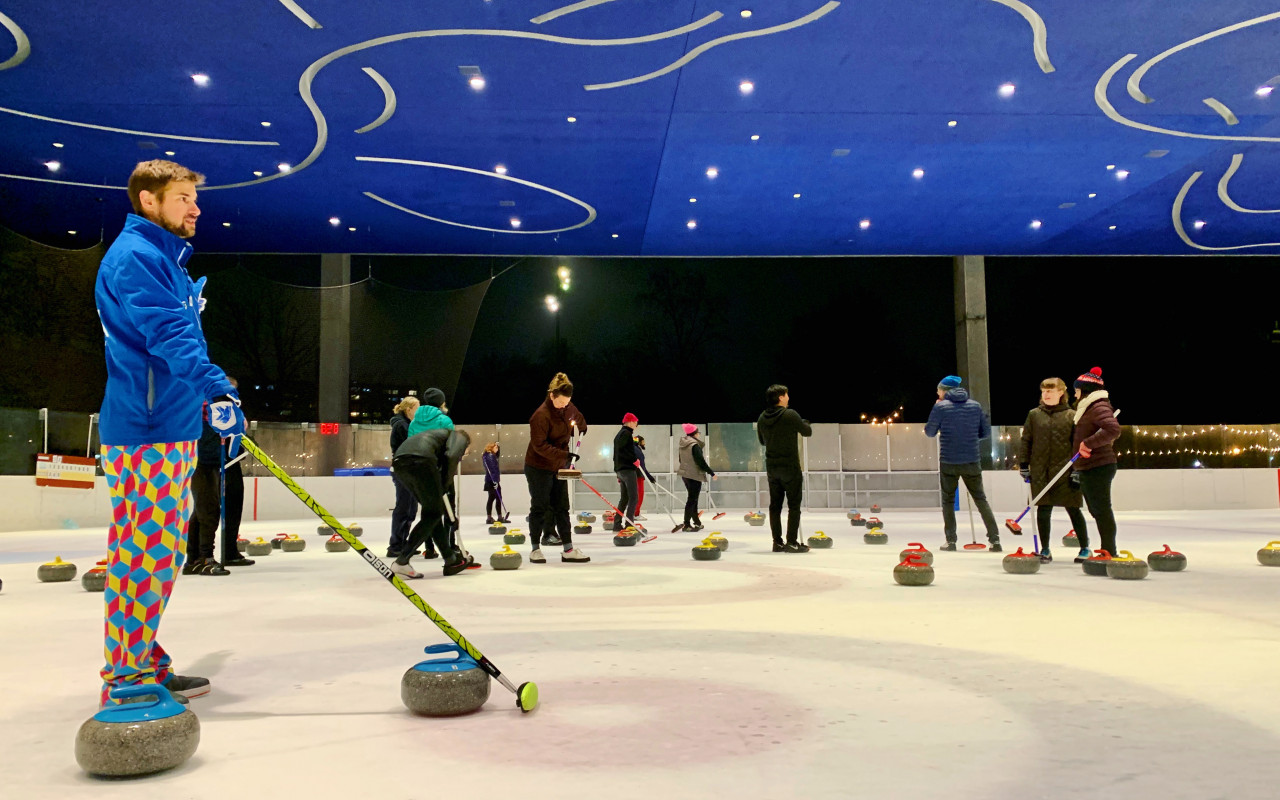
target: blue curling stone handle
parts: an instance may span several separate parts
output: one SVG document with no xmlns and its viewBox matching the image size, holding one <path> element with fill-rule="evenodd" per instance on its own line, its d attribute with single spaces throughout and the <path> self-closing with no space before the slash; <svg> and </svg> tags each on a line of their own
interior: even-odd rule
<svg viewBox="0 0 1280 800">
<path fill-rule="evenodd" d="M 119 701 L 137 697 L 147 697 L 154 698 L 124 705 L 114 705 L 103 708 L 93 716 L 95 720 L 108 723 L 132 723 L 169 718 L 181 714 L 186 708 L 174 699 L 168 689 L 158 684 L 136 684 L 115 689 L 110 692 L 110 698 Z"/>
<path fill-rule="evenodd" d="M 413 669 L 423 672 L 454 672 L 479 668 L 478 663 L 460 647 L 453 643 L 432 645 L 423 649 L 426 654 L 438 654 L 449 653 L 451 657 L 427 660 L 415 664 Z"/>
</svg>

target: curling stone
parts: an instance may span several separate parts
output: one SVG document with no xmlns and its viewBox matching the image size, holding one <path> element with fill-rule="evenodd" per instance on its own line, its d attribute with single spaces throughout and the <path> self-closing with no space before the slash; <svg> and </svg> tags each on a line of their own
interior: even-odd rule
<svg viewBox="0 0 1280 800">
<path fill-rule="evenodd" d="M 1257 551 L 1257 556 L 1259 563 L 1265 566 L 1280 566 L 1280 541 L 1270 541 L 1267 546 Z"/>
<path fill-rule="evenodd" d="M 523 561 L 521 554 L 511 549 L 509 544 L 504 544 L 502 549 L 493 553 L 490 558 L 490 564 L 493 569 L 498 570 L 514 570 L 519 568 Z"/>
<path fill-rule="evenodd" d="M 504 535 L 504 544 L 515 544 L 517 545 L 526 543 L 526 535 L 518 529 L 512 529 L 510 532 Z"/>
<path fill-rule="evenodd" d="M 1072 530 L 1062 538 L 1062 543 L 1066 548 L 1079 549 L 1080 547 L 1079 540 L 1074 530 Z"/>
<path fill-rule="evenodd" d="M 264 556 L 271 555 L 273 548 L 271 542 L 266 541 L 261 537 L 257 537 L 256 540 L 249 543 L 246 548 L 247 555 L 252 556 Z"/>
<path fill-rule="evenodd" d="M 828 536 L 822 531 L 818 531 L 807 540 L 810 547 L 814 549 L 828 549 L 833 548 L 834 540 Z"/>
<path fill-rule="evenodd" d="M 859 512 L 850 517 L 850 525 L 856 527 L 867 527 L 867 521 Z"/>
<path fill-rule="evenodd" d="M 914 552 L 906 556 L 899 564 L 894 567 L 893 576 L 896 583 L 906 586 L 928 586 L 934 581 L 935 574 L 932 566 L 923 562 Z"/>
<path fill-rule="evenodd" d="M 1147 560 L 1151 569 L 1155 571 L 1174 572 L 1186 570 L 1187 560 L 1184 554 L 1174 551 L 1166 544 L 1163 551 L 1157 551 L 1150 553 Z"/>
<path fill-rule="evenodd" d="M 573 530 L 576 535 L 588 535 L 592 533 L 592 526 L 584 522 L 574 526 Z"/>
<path fill-rule="evenodd" d="M 132 777 L 150 774 L 182 765 L 196 752 L 200 737 L 200 725 L 195 714 L 173 699 L 168 690 L 156 684 L 141 684 L 112 690 L 111 697 L 121 703 L 108 706 L 83 723 L 76 736 L 75 758 L 82 769 L 93 775 L 109 777 Z"/>
<path fill-rule="evenodd" d="M 881 512 L 881 508 L 878 504 L 874 504 L 870 507 L 869 511 L 872 515 L 876 515 Z"/>
<path fill-rule="evenodd" d="M 490 526 L 488 530 L 490 535 L 505 535 L 507 530 L 504 524 L 500 523 L 497 523 Z"/>
<path fill-rule="evenodd" d="M 1096 550 L 1094 555 L 1084 559 L 1081 563 L 1083 571 L 1086 575 L 1097 576 L 1107 576 L 1107 563 L 1111 560 L 1111 556 L 1106 550 Z"/>
<path fill-rule="evenodd" d="M 763 514 L 757 513 L 752 515 L 748 520 L 749 524 L 754 527 L 760 527 L 764 525 L 767 517 Z"/>
<path fill-rule="evenodd" d="M 756 512 L 753 511 L 745 513 L 743 518 L 745 522 L 750 522 L 752 518 Z"/>
<path fill-rule="evenodd" d="M 636 546 L 641 538 L 639 532 L 633 528 L 629 527 L 615 533 L 613 540 L 615 546 L 624 547 Z"/>
<path fill-rule="evenodd" d="M 614 511 L 609 511 L 603 513 L 604 522 L 609 524 L 613 523 L 617 515 Z"/>
<path fill-rule="evenodd" d="M 357 523 L 353 523 L 347 526 L 347 531 L 353 536 L 358 538 L 363 535 L 363 527 Z"/>
<path fill-rule="evenodd" d="M 867 519 L 866 524 L 867 528 L 874 528 L 883 529 L 883 523 L 878 518 L 873 516 Z"/>
<path fill-rule="evenodd" d="M 1041 564 L 1038 554 L 1033 552 L 1029 553 L 1025 552 L 1020 546 L 1015 553 L 1007 554 L 1002 560 L 1002 565 L 1005 572 L 1012 574 L 1033 574 L 1038 572 Z"/>
<path fill-rule="evenodd" d="M 250 543 L 248 539 L 244 538 L 238 538 L 236 543 L 238 551 L 243 555 L 244 553 L 249 543 Z"/>
<path fill-rule="evenodd" d="M 282 540 L 280 549 L 285 552 L 299 552 L 305 550 L 306 545 L 306 541 L 300 538 L 296 535 L 291 534 L 287 539 Z"/>
<path fill-rule="evenodd" d="M 591 524 L 597 521 L 596 515 L 586 512 L 581 512 L 579 515 L 579 520 L 585 524 Z"/>
<path fill-rule="evenodd" d="M 1142 580 L 1149 574 L 1149 567 L 1146 561 L 1136 558 L 1130 551 L 1122 550 L 1119 557 L 1109 561 L 1106 566 L 1106 574 L 1113 579 L 1128 580 Z"/>
<path fill-rule="evenodd" d="M 922 543 L 909 543 L 909 547 L 900 552 L 900 559 L 905 560 L 910 556 L 914 556 L 925 565 L 932 565 L 934 560 L 934 554 L 930 551 L 926 549 Z"/>
<path fill-rule="evenodd" d="M 89 592 L 104 592 L 107 578 L 106 559 L 97 562 L 97 565 L 86 572 L 82 577 L 81 582 L 84 589 Z"/>
<path fill-rule="evenodd" d="M 728 540 L 725 538 L 721 532 L 712 532 L 706 539 L 706 541 L 710 541 L 716 544 L 721 551 L 727 551 L 729 544 Z"/>
<path fill-rule="evenodd" d="M 344 552 L 350 549 L 350 545 L 338 534 L 335 534 L 325 541 L 325 546 L 326 552 Z"/>
<path fill-rule="evenodd" d="M 864 534 L 863 539 L 866 544 L 878 545 L 887 544 L 888 540 L 887 534 L 883 533 L 879 528 L 871 528 Z"/>
<path fill-rule="evenodd" d="M 851 520 L 857 517 L 861 517 L 857 509 L 851 509 L 846 513 L 846 517 Z"/>
<path fill-rule="evenodd" d="M 709 538 L 703 540 L 700 544 L 693 547 L 692 552 L 693 559 L 699 561 L 707 561 L 718 560 L 721 556 L 721 550 L 717 544 Z"/>
<path fill-rule="evenodd" d="M 290 534 L 286 533 L 279 533 L 270 540 L 271 547 L 276 550 L 280 550 L 284 541 L 290 537 Z"/>
<path fill-rule="evenodd" d="M 77 569 L 74 564 L 62 561 L 60 556 L 56 556 L 54 561 L 46 563 L 38 567 L 37 576 L 40 582 L 63 582 L 73 580 L 77 573 Z"/>
<path fill-rule="evenodd" d="M 426 654 L 448 653 L 454 656 L 423 661 L 410 668 L 402 678 L 401 697 L 404 704 L 412 713 L 429 716 L 449 716 L 473 712 L 482 707 L 490 695 L 490 678 L 474 659 L 453 643 L 425 647 Z"/>
</svg>

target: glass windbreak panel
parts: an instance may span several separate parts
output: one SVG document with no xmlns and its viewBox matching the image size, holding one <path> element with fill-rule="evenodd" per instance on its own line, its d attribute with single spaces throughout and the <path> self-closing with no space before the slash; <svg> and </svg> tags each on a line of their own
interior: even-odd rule
<svg viewBox="0 0 1280 800">
<path fill-rule="evenodd" d="M 289 475 L 295 477 L 306 476 L 315 474 L 316 453 L 305 450 L 304 426 L 291 423 L 272 423 L 260 422 L 249 432 L 258 446 L 278 465 Z M 270 476 L 269 472 L 252 457 L 248 457 L 245 462 L 245 475 Z"/>
<path fill-rule="evenodd" d="M 497 435 L 500 446 L 499 465 L 502 474 L 518 474 L 523 473 L 526 455 L 530 437 L 530 429 L 527 423 L 502 424 L 498 426 Z"/>
<path fill-rule="evenodd" d="M 578 468 L 584 472 L 605 473 L 613 474 L 613 442 L 615 435 L 619 433 L 622 425 L 618 424 L 591 424 L 587 432 L 582 438 L 579 454 Z"/>
<path fill-rule="evenodd" d="M 754 423 L 712 423 L 708 426 L 707 435 L 708 465 L 716 472 L 764 472 L 764 447 L 759 443 Z"/>
<path fill-rule="evenodd" d="M 36 409 L 28 409 L 0 408 L 0 474 L 19 475 L 35 475 L 35 455 L 43 446 L 43 428 Z"/>
<path fill-rule="evenodd" d="M 645 439 L 644 455 L 646 468 L 657 477 L 659 473 L 674 472 L 673 457 L 678 457 L 674 446 L 678 444 L 679 436 L 673 436 L 673 431 L 682 435 L 680 426 L 657 425 L 639 425 L 635 433 Z"/>
<path fill-rule="evenodd" d="M 468 475 L 477 474 L 484 474 L 482 457 L 486 447 L 489 443 L 499 441 L 497 424 L 483 425 L 457 424 L 457 428 L 469 434 L 471 442 L 468 453 L 464 456 L 459 473 Z M 523 450 L 520 455 L 523 459 Z"/>
<path fill-rule="evenodd" d="M 48 452 L 67 455 L 85 456 L 87 447 L 90 443 L 90 421 L 91 415 L 87 412 L 64 412 L 51 410 L 48 415 L 49 419 L 49 448 Z M 92 454 L 97 454 L 97 425 L 93 424 Z"/>
<path fill-rule="evenodd" d="M 839 426 L 841 445 L 841 463 L 844 471 L 885 471 L 888 467 L 888 439 L 885 426 L 865 424 L 842 424 Z"/>
<path fill-rule="evenodd" d="M 811 472 L 841 471 L 841 455 L 840 426 L 836 424 L 812 424 L 813 435 L 802 440 L 805 448 L 805 458 L 802 462 L 807 470 Z"/>
<path fill-rule="evenodd" d="M 895 424 L 888 426 L 890 463 L 893 471 L 934 471 L 938 469 L 938 449 L 936 439 L 925 436 L 923 424 Z"/>
<path fill-rule="evenodd" d="M 1021 426 L 992 426 L 992 437 L 982 443 L 989 445 L 989 450 L 992 460 L 991 469 L 1000 470 L 1018 469 L 1018 451 L 1022 430 Z"/>
<path fill-rule="evenodd" d="M 390 447 L 391 425 L 360 424 L 352 430 L 351 453 L 350 460 L 353 466 L 385 467 L 391 465 L 392 453 Z"/>
</svg>

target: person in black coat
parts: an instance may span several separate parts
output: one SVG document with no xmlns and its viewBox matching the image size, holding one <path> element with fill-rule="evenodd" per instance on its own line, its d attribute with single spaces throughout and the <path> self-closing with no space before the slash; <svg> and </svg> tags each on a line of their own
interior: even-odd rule
<svg viewBox="0 0 1280 800">
<path fill-rule="evenodd" d="M 798 539 L 803 491 L 803 473 L 800 462 L 797 435 L 807 437 L 812 435 L 812 425 L 789 407 L 789 390 L 785 385 L 776 384 L 769 387 L 766 395 L 767 407 L 756 423 L 759 443 L 765 447 L 766 470 L 770 494 L 769 518 L 773 542 L 773 552 L 803 553 L 810 549 Z M 787 535 L 785 545 L 782 538 L 781 513 L 784 497 L 788 506 Z"/>
<path fill-rule="evenodd" d="M 202 434 L 197 446 L 197 466 L 191 479 L 192 512 L 188 525 L 186 552 L 187 558 L 181 573 L 221 577 L 230 574 L 226 567 L 252 566 L 256 562 L 241 555 L 237 545 L 244 501 L 244 483 L 240 461 L 232 463 L 223 470 L 223 461 L 230 461 L 219 433 L 209 423 L 208 402 L 202 408 L 203 422 Z M 215 536 L 222 521 L 221 562 L 215 557 Z M 224 489 L 222 483 L 225 478 L 226 520 L 221 520 Z M 236 386 L 234 378 L 228 379 Z"/>
<path fill-rule="evenodd" d="M 405 548 L 410 528 L 418 511 L 418 504 L 413 495 L 393 471 L 392 476 L 395 493 L 395 502 L 391 522 L 391 532 L 387 555 L 390 559 L 399 557 Z M 408 430 L 414 414 L 420 405 L 419 399 L 414 396 L 407 396 L 395 407 L 391 421 L 390 448 L 393 458 L 396 451 L 408 437 Z M 432 558 L 437 556 L 429 544 L 425 557 Z"/>
<path fill-rule="evenodd" d="M 447 497 L 460 462 L 469 448 L 471 437 L 464 431 L 436 428 L 411 436 L 395 451 L 393 470 L 421 506 L 421 517 L 411 530 L 403 550 L 391 565 L 392 571 L 405 578 L 420 578 L 424 576 L 412 568 L 410 561 L 420 545 L 432 541 L 436 550 L 445 556 L 443 571 L 444 576 L 456 575 L 467 568 L 468 563 L 461 551 L 450 546 L 450 531 L 445 522 Z"/>
<path fill-rule="evenodd" d="M 623 530 L 629 520 L 634 523 L 636 518 L 638 505 L 638 479 L 639 475 L 637 463 L 640 458 L 633 434 L 638 424 L 638 418 L 629 412 L 624 415 L 622 425 L 613 442 L 613 454 L 614 470 L 621 488 L 621 495 L 617 508 L 623 514 L 615 516 L 613 526 L 615 532 Z M 635 522 L 636 529 L 644 533 L 644 528 Z"/>
</svg>

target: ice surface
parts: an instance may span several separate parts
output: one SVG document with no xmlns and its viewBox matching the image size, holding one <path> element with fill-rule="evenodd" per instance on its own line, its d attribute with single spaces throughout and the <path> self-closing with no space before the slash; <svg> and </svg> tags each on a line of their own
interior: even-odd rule
<svg viewBox="0 0 1280 800">
<path fill-rule="evenodd" d="M 94 710 L 101 664 L 102 598 L 73 583 L 39 584 L 35 566 L 59 554 L 85 570 L 106 552 L 101 528 L 0 534 L 0 796 L 7 798 L 267 797 L 702 798 L 1275 798 L 1280 780 L 1280 569 L 1260 567 L 1253 553 L 1280 534 L 1275 511 L 1121 514 L 1120 545 L 1143 557 L 1166 542 L 1189 556 L 1189 570 L 1131 583 L 1084 576 L 1059 541 L 1069 526 L 1060 515 L 1051 539 L 1058 560 L 1031 576 L 1006 575 L 992 552 L 938 553 L 933 587 L 896 586 L 890 572 L 907 542 L 941 543 L 940 513 L 884 510 L 887 546 L 867 546 L 840 513 L 805 514 L 805 536 L 820 528 L 837 539 L 833 550 L 794 555 L 768 553 L 768 528 L 749 528 L 736 511 L 706 529 L 724 531 L 731 545 L 719 562 L 692 561 L 697 534 L 669 534 L 664 515 L 648 513 L 657 542 L 617 549 L 600 527 L 576 540 L 595 561 L 586 565 L 561 564 L 553 547 L 547 565 L 524 564 L 517 572 L 479 570 L 444 579 L 436 562 L 414 561 L 428 578 L 410 584 L 517 683 L 534 679 L 542 690 L 542 707 L 522 716 L 511 694 L 495 683 L 489 704 L 475 715 L 445 720 L 413 717 L 399 702 L 400 676 L 445 636 L 355 554 L 325 552 L 314 519 L 244 525 L 248 537 L 295 531 L 309 540 L 305 553 L 275 553 L 227 577 L 181 576 L 160 633 L 182 673 L 210 677 L 213 693 L 191 701 L 204 730 L 198 754 L 182 768 L 138 782 L 107 782 L 83 776 L 72 757 L 75 730 Z M 475 518 L 466 518 L 469 545 L 482 563 L 502 542 Z M 384 553 L 389 520 L 361 519 L 367 543 Z M 1022 538 L 1004 533 L 1006 549 L 1030 545 L 1030 528 Z"/>
</svg>

